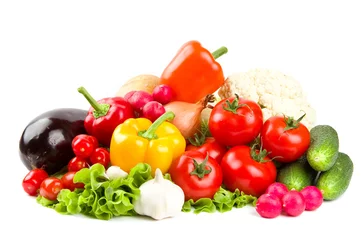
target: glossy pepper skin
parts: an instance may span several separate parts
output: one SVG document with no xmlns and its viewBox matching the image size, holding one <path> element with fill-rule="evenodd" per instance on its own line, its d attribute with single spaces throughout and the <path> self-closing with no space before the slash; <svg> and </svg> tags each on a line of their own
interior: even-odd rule
<svg viewBox="0 0 361 240">
<path fill-rule="evenodd" d="M 110 146 L 110 157 L 111 165 L 120 167 L 124 171 L 128 172 L 137 164 L 142 162 L 150 165 L 153 176 L 156 169 L 159 168 L 163 174 L 167 172 L 173 160 L 184 153 L 186 145 L 186 141 L 178 129 L 173 124 L 168 121 L 174 118 L 174 112 L 166 112 L 153 123 L 149 120 L 145 118 L 132 118 L 119 125 L 114 131 Z"/>
<path fill-rule="evenodd" d="M 171 87 L 173 93 L 173 97 L 172 101 L 183 101 L 193 103 L 195 103 L 207 95 L 214 93 L 217 89 L 221 87 L 224 82 L 224 74 L 221 66 L 215 59 L 228 52 L 227 47 L 221 47 L 213 53 L 211 53 L 206 49 L 197 41 L 189 41 L 183 45 L 175 56 L 162 73 L 160 79 L 160 84 L 165 84 Z"/>
<path fill-rule="evenodd" d="M 84 121 L 84 126 L 88 134 L 89 134 L 97 138 L 98 142 L 105 147 L 109 147 L 110 145 L 112 135 L 114 130 L 119 124 L 123 123 L 126 119 L 135 117 L 133 109 L 127 101 L 121 97 L 104 98 L 97 101 L 88 93 L 84 87 L 80 87 L 78 90 L 88 101 L 91 105 L 88 111 L 88 113 Z"/>
</svg>

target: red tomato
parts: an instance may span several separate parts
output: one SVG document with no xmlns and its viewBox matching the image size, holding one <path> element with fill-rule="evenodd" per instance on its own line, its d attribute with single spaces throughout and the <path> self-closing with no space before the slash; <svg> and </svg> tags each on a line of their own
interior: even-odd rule
<svg viewBox="0 0 361 240">
<path fill-rule="evenodd" d="M 76 156 L 84 158 L 88 158 L 98 146 L 98 142 L 96 138 L 92 136 L 85 134 L 82 134 L 75 136 L 73 140 L 72 141 L 72 147 L 73 151 Z"/>
<path fill-rule="evenodd" d="M 90 162 L 92 165 L 98 163 L 102 164 L 106 169 L 109 166 L 110 162 L 110 156 L 109 151 L 105 148 L 96 148 L 90 157 Z"/>
<path fill-rule="evenodd" d="M 57 200 L 57 196 L 60 191 L 64 188 L 63 185 L 62 181 L 58 178 L 54 177 L 48 177 L 41 183 L 40 190 L 40 195 L 49 200 L 53 201 Z"/>
<path fill-rule="evenodd" d="M 69 161 L 68 166 L 68 171 L 71 172 L 73 171 L 76 172 L 84 168 L 88 168 L 89 166 L 86 159 L 78 157 L 75 157 Z"/>
<path fill-rule="evenodd" d="M 310 144 L 310 133 L 308 129 L 301 123 L 291 118 L 285 118 L 282 116 L 274 116 L 266 120 L 262 129 L 261 134 L 261 139 L 263 148 L 270 152 L 268 157 L 275 158 L 277 161 L 286 163 L 295 161 L 303 155 L 307 150 Z"/>
<path fill-rule="evenodd" d="M 22 184 L 22 186 L 25 192 L 29 194 L 31 196 L 36 196 L 40 187 L 41 184 L 44 179 L 48 178 L 48 174 L 45 170 L 41 169 L 34 169 L 30 171 L 29 171 L 27 175 L 24 178 Z"/>
<path fill-rule="evenodd" d="M 222 171 L 219 164 L 211 157 L 198 151 L 186 151 L 179 157 L 173 161 L 170 168 L 168 172 L 171 176 L 173 182 L 181 187 L 185 195 L 185 200 L 194 199 L 192 200 L 196 201 L 201 198 L 213 198 L 214 194 L 218 191 L 222 183 Z"/>
<path fill-rule="evenodd" d="M 231 191 L 235 191 L 235 189 L 239 189 L 239 191 L 243 191 L 245 194 L 249 194 L 258 197 L 264 193 L 269 185 L 275 182 L 277 174 L 276 168 L 274 164 L 267 156 L 263 157 L 261 161 L 256 160 L 252 158 L 251 151 L 255 151 L 254 152 L 259 159 L 262 154 L 259 154 L 259 150 L 254 150 L 248 146 L 243 145 L 241 146 L 236 146 L 229 149 L 222 159 L 221 166 L 223 173 L 223 182 L 226 188 Z"/>
<path fill-rule="evenodd" d="M 261 130 L 263 123 L 263 114 L 260 106 L 256 102 L 241 98 L 237 96 L 222 100 L 215 105 L 211 112 L 209 120 L 209 129 L 212 135 L 216 140 L 218 142 L 223 145 L 228 146 L 244 145 L 249 143 L 257 137 Z"/>
<path fill-rule="evenodd" d="M 220 144 L 212 137 L 206 137 L 203 141 L 197 144 L 196 143 L 188 144 L 186 148 L 186 151 L 191 150 L 196 150 L 205 154 L 209 153 L 209 156 L 213 158 L 220 164 L 223 156 L 227 151 L 227 148 L 224 146 Z"/>
<path fill-rule="evenodd" d="M 74 183 L 73 179 L 76 172 L 72 171 L 74 172 L 68 172 L 63 175 L 61 179 L 63 186 L 64 189 L 68 189 L 72 191 L 73 191 L 77 188 L 84 188 L 84 183 L 78 182 L 79 183 Z"/>
</svg>

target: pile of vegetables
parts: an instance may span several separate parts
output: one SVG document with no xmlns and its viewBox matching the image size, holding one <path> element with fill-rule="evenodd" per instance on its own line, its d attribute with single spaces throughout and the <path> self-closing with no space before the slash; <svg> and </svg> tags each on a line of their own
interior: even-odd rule
<svg viewBox="0 0 361 240">
<path fill-rule="evenodd" d="M 337 131 L 332 126 L 326 125 L 311 126 L 303 123 L 307 112 L 297 117 L 284 114 L 265 115 L 264 106 L 257 101 L 245 97 L 232 90 L 232 95 L 222 95 L 222 90 L 230 88 L 230 79 L 226 81 L 221 65 L 215 60 L 229 50 L 223 46 L 212 54 L 196 40 L 185 43 L 159 77 L 152 75 L 139 75 L 126 82 L 114 96 L 97 100 L 83 87 L 78 87 L 78 92 L 90 105 L 88 110 L 63 108 L 50 110 L 34 118 L 25 128 L 19 142 L 20 158 L 29 171 L 23 179 L 22 186 L 26 193 L 37 198 L 38 203 L 63 214 L 83 214 L 87 216 L 105 220 L 120 216 L 145 215 L 157 220 L 176 216 L 182 212 L 226 212 L 249 205 L 262 217 L 273 218 L 281 215 L 298 216 L 305 211 L 315 211 L 323 202 L 337 199 L 347 190 L 353 174 L 353 163 L 348 155 L 340 151 Z"/>
</svg>

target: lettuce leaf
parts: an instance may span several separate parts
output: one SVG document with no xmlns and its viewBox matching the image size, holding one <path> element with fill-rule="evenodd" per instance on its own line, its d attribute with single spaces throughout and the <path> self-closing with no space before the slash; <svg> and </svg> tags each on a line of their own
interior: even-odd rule
<svg viewBox="0 0 361 240">
<path fill-rule="evenodd" d="M 133 202 L 139 197 L 140 193 L 139 187 L 145 182 L 152 179 L 150 166 L 144 163 L 140 163 L 132 169 L 127 177 L 110 180 L 106 177 L 106 170 L 102 164 L 94 164 L 89 168 L 85 168 L 77 172 L 74 177 L 74 182 L 80 182 L 84 183 L 84 189 L 77 189 L 73 191 L 66 189 L 61 190 L 57 197 L 57 201 L 49 201 L 42 197 L 38 197 L 38 203 L 48 207 L 53 208 L 58 212 L 64 214 L 82 214 L 99 219 L 108 220 L 114 217 L 136 215 L 134 209 Z"/>
<path fill-rule="evenodd" d="M 232 208 L 241 208 L 249 204 L 256 205 L 257 198 L 251 195 L 244 194 L 237 189 L 233 192 L 232 192 L 221 187 L 214 195 L 213 199 L 207 198 L 202 198 L 195 201 L 191 199 L 185 202 L 182 209 L 183 212 L 189 212 L 193 211 L 196 214 L 203 212 L 213 213 L 217 211 L 223 213 L 232 210 Z"/>
</svg>

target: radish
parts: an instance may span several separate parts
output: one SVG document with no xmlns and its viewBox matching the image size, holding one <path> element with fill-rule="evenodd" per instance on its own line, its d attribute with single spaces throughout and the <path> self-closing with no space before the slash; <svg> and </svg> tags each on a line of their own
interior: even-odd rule
<svg viewBox="0 0 361 240">
<path fill-rule="evenodd" d="M 266 193 L 268 193 L 274 195 L 278 197 L 282 200 L 283 196 L 288 192 L 288 189 L 286 185 L 282 183 L 278 182 L 275 182 L 268 186 L 268 187 L 265 192 Z"/>
<path fill-rule="evenodd" d="M 153 99 L 164 105 L 170 102 L 172 98 L 172 90 L 169 85 L 162 84 L 157 86 L 153 89 L 152 95 Z"/>
<path fill-rule="evenodd" d="M 147 92 L 139 90 L 140 91 L 135 91 L 133 94 L 129 93 L 130 96 L 129 96 L 128 100 L 127 100 L 135 111 L 140 112 L 142 111 L 142 109 L 145 105 L 147 103 L 154 100 L 151 94 Z"/>
<path fill-rule="evenodd" d="M 305 199 L 301 193 L 299 191 L 295 190 L 291 190 L 285 194 L 282 199 L 283 205 L 283 209 L 287 215 L 292 216 L 299 216 L 305 209 L 306 204 L 305 203 Z"/>
<path fill-rule="evenodd" d="M 146 118 L 153 122 L 159 117 L 163 114 L 165 113 L 165 109 L 163 105 L 160 103 L 156 101 L 151 101 L 147 103 L 146 103 L 143 108 L 142 111 L 142 117 Z"/>
<path fill-rule="evenodd" d="M 262 217 L 267 218 L 274 218 L 278 216 L 282 213 L 282 203 L 280 199 L 275 195 L 267 194 L 263 194 L 257 199 L 256 206 L 256 210 L 258 214 Z"/>
<path fill-rule="evenodd" d="M 129 99 L 129 98 L 137 91 L 131 91 L 129 92 L 124 95 L 124 98 L 127 102 Z"/>
<path fill-rule="evenodd" d="M 301 190 L 300 193 L 304 196 L 306 205 L 305 210 L 310 211 L 316 210 L 316 209 L 320 207 L 323 202 L 323 196 L 321 191 L 315 186 L 307 186 Z"/>
</svg>

